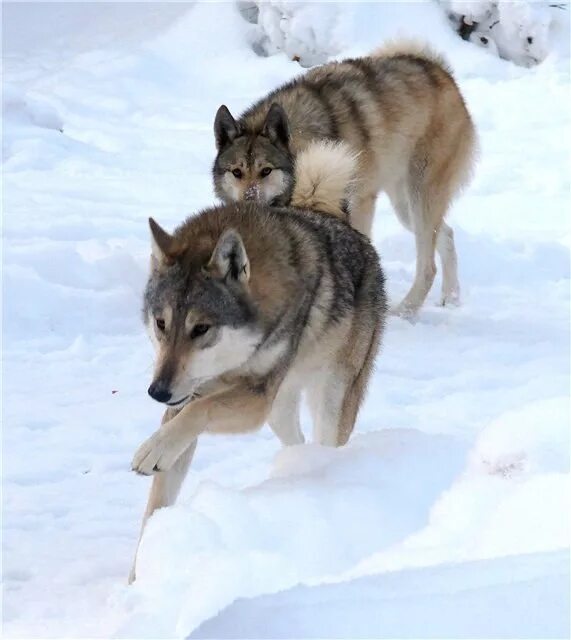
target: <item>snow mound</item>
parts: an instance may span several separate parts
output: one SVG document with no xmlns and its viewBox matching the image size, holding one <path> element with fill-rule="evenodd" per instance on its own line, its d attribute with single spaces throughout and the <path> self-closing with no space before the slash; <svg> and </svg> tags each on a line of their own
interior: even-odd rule
<svg viewBox="0 0 571 640">
<path fill-rule="evenodd" d="M 562 41 L 562 35 L 568 28 L 568 19 L 569 3 L 557 3 L 539 2 L 532 0 L 478 0 L 474 1 L 456 0 L 440 0 L 457 32 L 466 40 L 493 53 L 501 58 L 512 61 L 523 67 L 532 67 L 545 61 L 551 52 L 567 57 L 569 53 Z"/>
<path fill-rule="evenodd" d="M 519 554 L 547 552 L 568 549 L 570 533 L 569 418 L 569 401 L 566 396 L 525 405 L 517 410 L 505 412 L 495 419 L 482 431 L 468 455 L 466 467 L 451 486 L 434 503 L 426 526 L 392 547 L 376 553 L 362 561 L 344 575 L 351 578 L 416 566 L 428 566 L 449 562 L 463 562 Z"/>
<path fill-rule="evenodd" d="M 564 132 L 569 129 L 568 25 L 561 25 L 562 50 L 531 70 L 505 62 L 459 38 L 436 2 L 299 4 L 313 18 L 319 47 L 343 57 L 365 54 L 394 37 L 420 37 L 447 56 L 478 128 L 483 150 L 474 182 L 449 212 L 458 248 L 463 307 L 439 308 L 439 275 L 415 326 L 392 317 L 351 445 L 339 451 L 307 445 L 279 452 L 279 441 L 266 429 L 241 437 L 203 436 L 178 505 L 153 517 L 141 548 L 140 579 L 132 588 L 125 587 L 149 484 L 128 470 L 134 449 L 158 426 L 162 408 L 146 396 L 153 356 L 140 321 L 140 297 L 149 261 L 148 215 L 171 229 L 190 213 L 212 204 L 213 116 L 222 102 L 237 113 L 301 71 L 285 54 L 262 58 L 252 50 L 252 26 L 233 3 L 4 3 L 3 260 L 3 632 L 8 637 L 184 637 L 204 623 L 205 634 L 240 635 L 239 622 L 223 613 L 212 628 L 205 624 L 238 598 L 254 598 L 239 615 L 257 616 L 267 594 L 293 589 L 274 601 L 280 621 L 300 610 L 300 635 L 339 633 L 359 617 L 363 633 L 419 636 L 415 615 L 446 635 L 485 636 L 481 621 L 493 620 L 498 635 L 518 635 L 526 619 L 541 637 L 559 634 L 568 589 L 558 567 L 567 566 L 569 469 L 566 399 L 569 393 L 569 146 Z M 380 197 L 375 218 L 374 241 L 381 254 L 391 299 L 401 299 L 415 274 L 414 241 Z M 310 624 L 297 594 L 321 613 Z M 291 37 L 314 37 L 301 20 Z"/>
<path fill-rule="evenodd" d="M 524 405 L 516 410 L 504 414 L 489 424 L 479 436 L 471 455 L 470 469 L 475 472 L 479 471 L 493 475 L 499 475 L 507 477 L 544 472 L 569 473 L 569 450 L 570 400 L 566 397 L 560 397 Z"/>
<path fill-rule="evenodd" d="M 157 637 L 161 635 L 183 637 L 238 597 L 249 597 L 278 591 L 303 581 L 318 580 L 326 575 L 347 569 L 375 549 L 394 544 L 422 526 L 435 499 L 448 487 L 463 464 L 465 451 L 462 445 L 449 436 L 428 436 L 417 431 L 398 430 L 356 436 L 348 447 L 338 450 L 311 445 L 292 447 L 278 454 L 275 463 L 275 477 L 257 486 L 235 491 L 209 482 L 199 485 L 190 502 L 158 513 L 151 519 L 139 553 L 137 580 L 129 596 L 132 615 L 119 632 L 119 637 Z"/>
<path fill-rule="evenodd" d="M 337 54 L 347 46 L 348 29 L 347 20 L 348 13 L 341 10 L 340 5 L 333 3 L 297 2 L 293 3 L 283 0 L 257 1 L 258 13 L 257 22 L 259 34 L 256 41 L 256 48 L 266 55 L 271 55 L 279 51 L 285 52 L 289 59 L 298 61 L 304 68 L 324 63 L 330 56 Z"/>
<path fill-rule="evenodd" d="M 357 579 L 343 583 L 317 586 L 299 586 L 278 594 L 239 600 L 193 632 L 189 638 L 248 638 L 252 639 L 279 638 L 563 638 L 569 637 L 569 552 L 551 553 L 466 563 L 391 573 Z M 501 601 L 503 615 L 498 616 L 498 605 Z"/>
</svg>

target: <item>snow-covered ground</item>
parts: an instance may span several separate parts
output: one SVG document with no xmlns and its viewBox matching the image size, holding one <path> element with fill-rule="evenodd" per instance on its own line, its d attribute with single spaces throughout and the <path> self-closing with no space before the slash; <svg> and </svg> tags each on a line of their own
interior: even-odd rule
<svg viewBox="0 0 571 640">
<path fill-rule="evenodd" d="M 299 586 L 282 593 L 237 601 L 216 617 L 206 621 L 189 638 L 230 638 L 243 637 L 251 639 L 280 638 L 486 638 L 545 638 L 564 637 L 567 629 L 560 613 L 568 607 L 569 592 L 567 567 L 570 557 L 565 551 L 526 556 L 524 562 L 517 556 L 452 565 L 444 565 L 378 574 L 340 583 L 315 586 Z"/>
<path fill-rule="evenodd" d="M 414 325 L 391 317 L 371 389 L 352 441 L 340 451 L 308 445 L 281 450 L 268 429 L 245 437 L 203 437 L 178 505 L 153 517 L 141 548 L 138 581 L 125 586 L 149 483 L 128 470 L 133 451 L 157 427 L 162 408 L 146 396 L 153 357 L 138 316 L 149 251 L 147 216 L 169 227 L 213 200 L 209 171 L 214 152 L 211 120 L 222 101 L 236 112 L 301 69 L 283 55 L 259 59 L 247 46 L 250 26 L 227 4 L 15 4 L 3 5 L 4 71 L 3 96 L 3 633 L 5 637 L 531 637 L 569 637 L 569 244 L 569 59 L 557 52 L 533 70 L 516 67 L 456 38 L 435 6 L 423 3 L 345 5 L 342 9 L 345 54 L 363 54 L 392 34 L 425 35 L 449 57 L 481 134 L 482 158 L 472 186 L 455 204 L 450 220 L 456 230 L 464 305 L 458 309 L 438 308 L 438 283 Z M 379 199 L 374 237 L 386 271 L 390 296 L 398 301 L 411 282 L 414 266 L 413 238 L 399 227 L 385 198 Z"/>
</svg>

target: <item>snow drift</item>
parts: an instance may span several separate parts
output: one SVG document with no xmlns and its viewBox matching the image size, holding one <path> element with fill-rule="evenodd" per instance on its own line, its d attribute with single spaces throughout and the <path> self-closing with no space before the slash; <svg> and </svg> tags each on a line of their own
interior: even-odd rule
<svg viewBox="0 0 571 640">
<path fill-rule="evenodd" d="M 139 580 L 132 589 L 125 585 L 149 483 L 128 471 L 134 449 L 159 423 L 161 408 L 146 397 L 152 355 L 138 317 L 149 252 L 146 218 L 151 215 L 170 228 L 189 213 L 213 202 L 209 171 L 214 152 L 212 124 L 216 109 L 224 101 L 235 113 L 301 69 L 283 53 L 261 59 L 251 48 L 252 27 L 232 4 L 97 3 L 4 4 L 3 327 L 3 522 L 4 634 L 10 637 L 257 637 L 270 610 L 285 623 L 266 628 L 277 636 L 420 636 L 415 620 L 426 622 L 435 636 L 565 637 L 568 633 L 569 375 L 569 300 L 568 59 L 554 49 L 541 65 L 529 69 L 509 64 L 458 38 L 434 3 L 348 4 L 329 7 L 321 39 L 341 24 L 329 55 L 362 55 L 395 35 L 422 36 L 448 56 L 477 124 L 483 148 L 474 184 L 455 204 L 450 216 L 458 246 L 464 306 L 453 310 L 438 307 L 438 282 L 414 326 L 392 318 L 354 439 L 341 451 L 307 445 L 282 451 L 268 430 L 242 437 L 202 437 L 180 504 L 153 517 L 142 544 Z M 374 233 L 394 300 L 403 296 L 414 271 L 413 238 L 398 225 L 385 198 L 379 198 Z"/>
</svg>

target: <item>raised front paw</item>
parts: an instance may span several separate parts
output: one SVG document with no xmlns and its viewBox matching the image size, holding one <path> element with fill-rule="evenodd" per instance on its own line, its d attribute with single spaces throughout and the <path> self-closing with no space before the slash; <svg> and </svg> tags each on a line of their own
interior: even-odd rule
<svg viewBox="0 0 571 640">
<path fill-rule="evenodd" d="M 131 467 L 133 471 L 143 475 L 150 475 L 156 472 L 167 471 L 172 467 L 184 450 L 184 446 L 180 443 L 171 435 L 158 430 L 138 448 L 134 456 Z"/>
</svg>

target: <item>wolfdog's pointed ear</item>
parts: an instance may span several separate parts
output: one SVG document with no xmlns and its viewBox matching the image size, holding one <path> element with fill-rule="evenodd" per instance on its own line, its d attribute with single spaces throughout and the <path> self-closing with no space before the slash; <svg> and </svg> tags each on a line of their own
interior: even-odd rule
<svg viewBox="0 0 571 640">
<path fill-rule="evenodd" d="M 234 140 L 239 134 L 239 126 L 225 105 L 221 105 L 216 114 L 214 125 L 215 140 L 218 151 L 220 151 Z"/>
<path fill-rule="evenodd" d="M 285 146 L 287 146 L 289 141 L 290 133 L 287 115 L 282 107 L 277 103 L 273 103 L 270 108 L 266 117 L 262 131 L 262 135 L 268 137 L 273 144 L 280 143 Z"/>
<path fill-rule="evenodd" d="M 208 268 L 216 272 L 221 277 L 228 277 L 244 282 L 248 281 L 250 274 L 250 266 L 246 251 L 241 237 L 238 232 L 233 229 L 227 229 L 220 237 L 209 262 Z"/>
<path fill-rule="evenodd" d="M 174 237 L 164 230 L 153 218 L 149 218 L 149 225 L 151 233 L 152 257 L 157 266 L 164 264 L 172 264 L 176 256 L 177 243 Z"/>
</svg>

